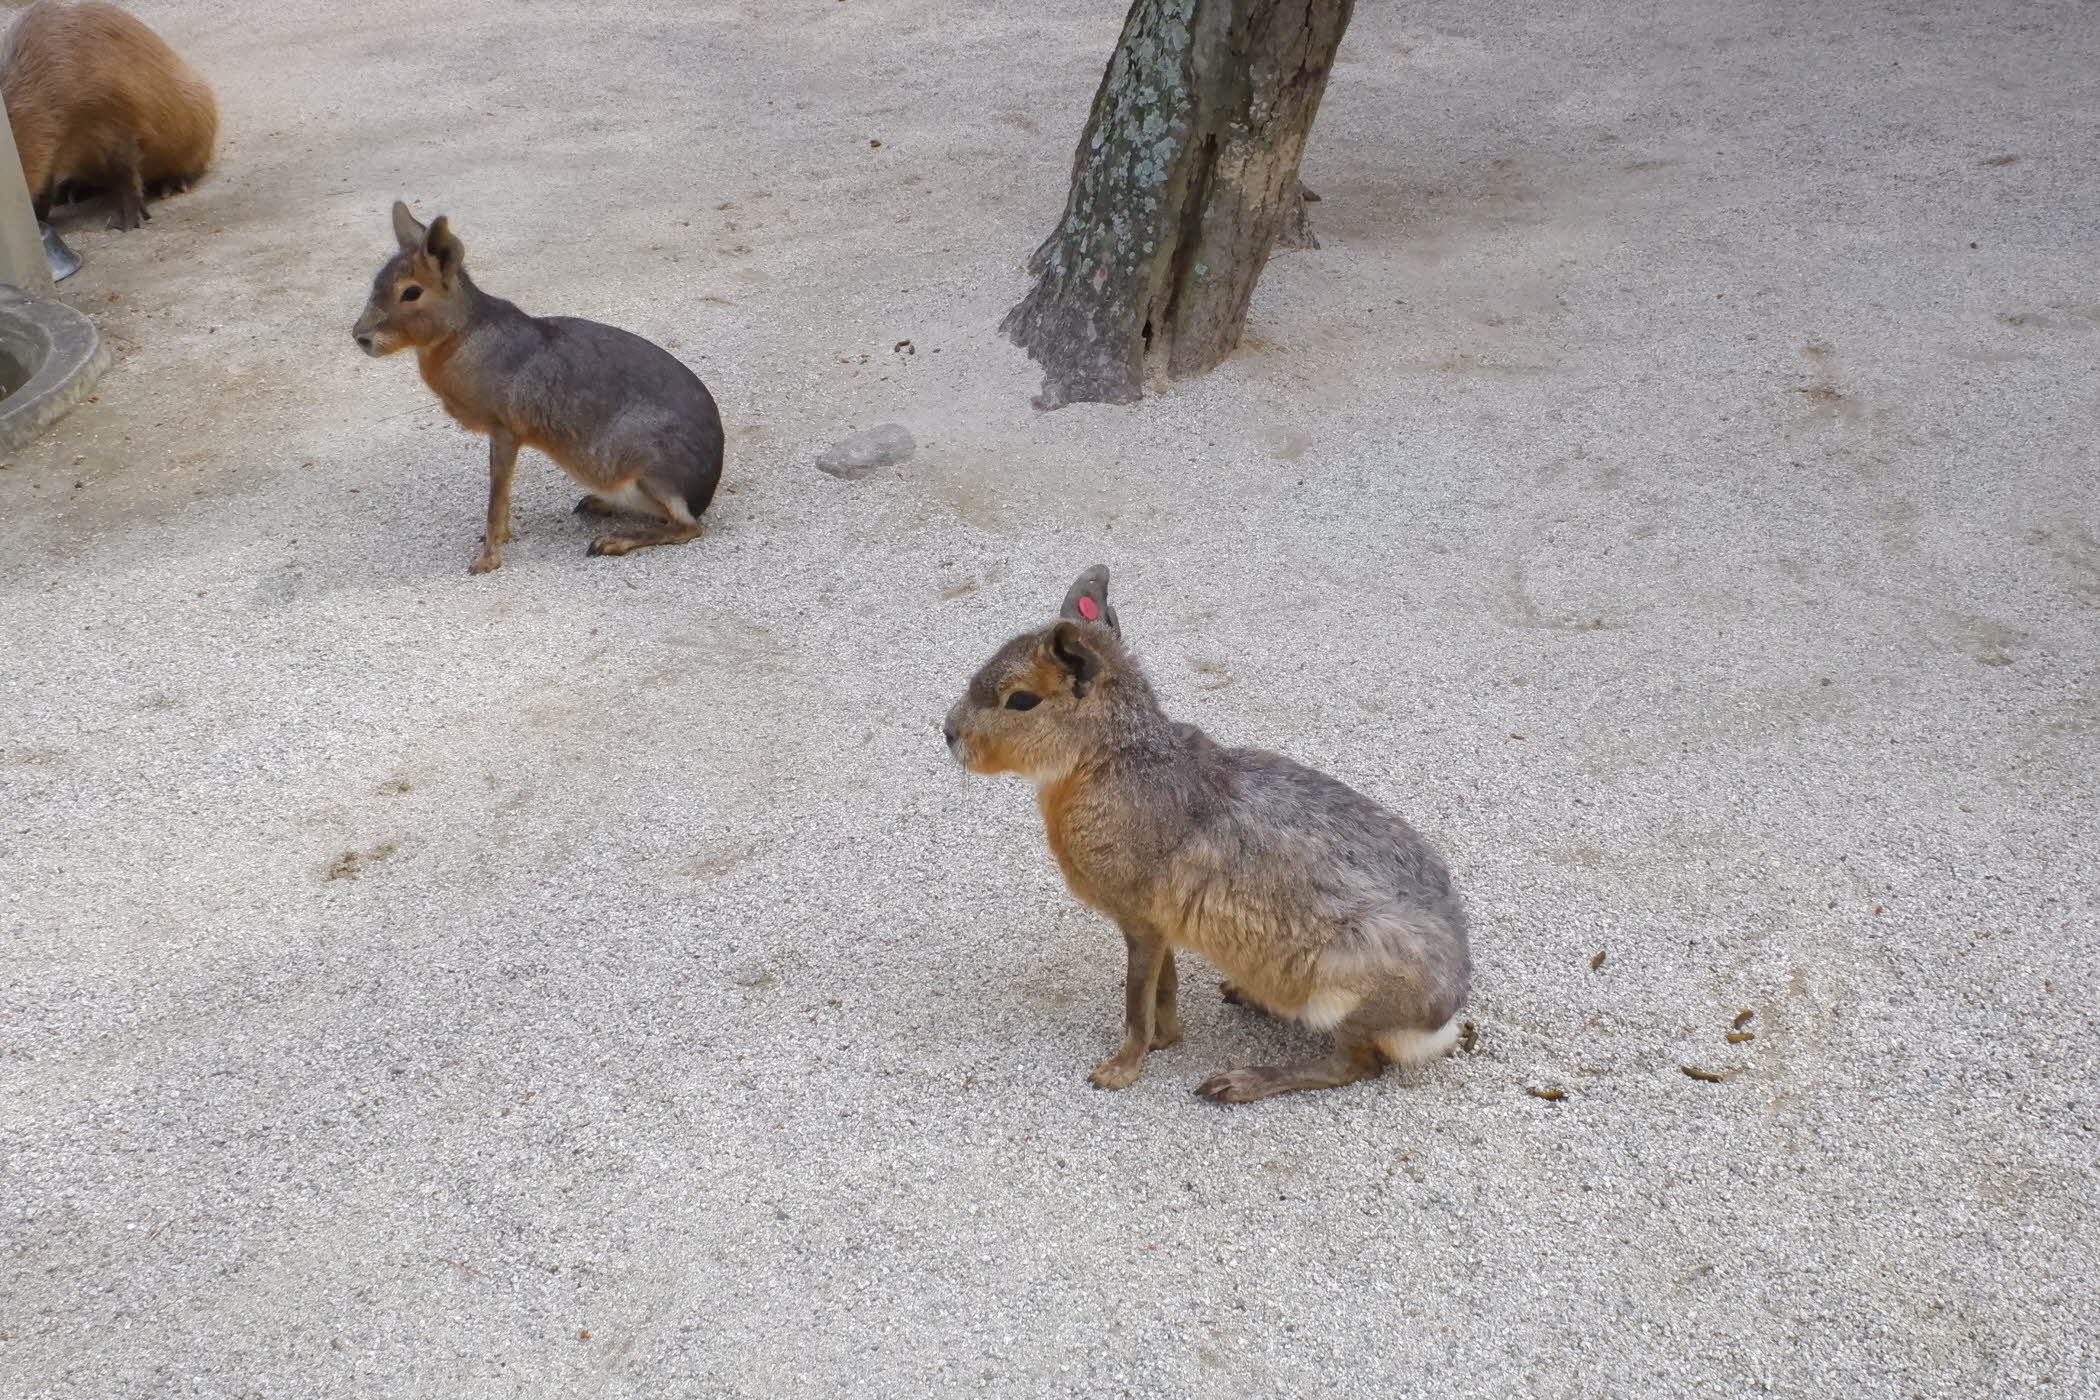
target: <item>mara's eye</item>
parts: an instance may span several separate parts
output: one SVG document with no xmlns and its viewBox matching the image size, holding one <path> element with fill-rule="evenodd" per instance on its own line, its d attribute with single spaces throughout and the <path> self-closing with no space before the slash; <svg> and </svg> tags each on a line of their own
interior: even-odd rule
<svg viewBox="0 0 2100 1400">
<path fill-rule="evenodd" d="M 412 302 L 417 300 L 421 297 L 423 289 L 418 285 L 411 284 L 401 290 L 399 299 L 403 302 Z"/>
<path fill-rule="evenodd" d="M 1041 697 L 1034 693 L 1026 691 L 1015 691 L 1008 695 L 1004 703 L 1005 708 L 1018 711 L 1025 711 L 1033 708 L 1040 703 Z"/>
</svg>

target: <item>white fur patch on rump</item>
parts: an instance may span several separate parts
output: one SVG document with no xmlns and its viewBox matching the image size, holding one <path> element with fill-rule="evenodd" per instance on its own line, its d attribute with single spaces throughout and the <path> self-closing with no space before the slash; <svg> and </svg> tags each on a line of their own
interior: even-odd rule
<svg viewBox="0 0 2100 1400">
<path fill-rule="evenodd" d="M 1459 1017 L 1455 1015 L 1442 1026 L 1432 1031 L 1394 1030 L 1381 1033 L 1375 1038 L 1379 1048 L 1393 1063 L 1404 1064 L 1420 1063 L 1450 1054 L 1457 1044 L 1459 1032 Z"/>
</svg>

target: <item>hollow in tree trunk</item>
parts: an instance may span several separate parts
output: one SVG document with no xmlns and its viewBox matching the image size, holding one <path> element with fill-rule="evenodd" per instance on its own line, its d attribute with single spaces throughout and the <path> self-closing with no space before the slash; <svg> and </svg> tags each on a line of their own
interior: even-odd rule
<svg viewBox="0 0 2100 1400">
<path fill-rule="evenodd" d="M 1256 280 L 1281 234 L 1289 246 L 1312 246 L 1298 165 L 1354 0 L 1135 0 L 1079 141 L 1066 212 L 1028 265 L 1037 282 L 1000 328 L 1044 366 L 1043 409 L 1078 401 L 1134 402 L 1147 383 L 1188 377 L 1211 369 L 1237 347 Z"/>
</svg>

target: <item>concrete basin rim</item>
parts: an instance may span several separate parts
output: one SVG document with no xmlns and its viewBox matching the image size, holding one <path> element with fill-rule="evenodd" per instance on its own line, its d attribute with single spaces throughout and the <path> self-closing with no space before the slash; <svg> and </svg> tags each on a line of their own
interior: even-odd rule
<svg viewBox="0 0 2100 1400">
<path fill-rule="evenodd" d="M 12 286 L 0 285 L 0 341 L 26 360 L 31 375 L 21 387 L 0 402 L 0 452 L 12 452 L 30 441 L 86 396 L 109 364 L 112 355 L 91 321 L 76 309 L 54 299 L 32 296 Z"/>
</svg>

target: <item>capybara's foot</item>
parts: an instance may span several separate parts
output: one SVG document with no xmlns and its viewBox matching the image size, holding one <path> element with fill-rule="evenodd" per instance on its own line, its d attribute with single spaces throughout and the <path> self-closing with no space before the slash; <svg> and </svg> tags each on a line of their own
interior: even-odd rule
<svg viewBox="0 0 2100 1400">
<path fill-rule="evenodd" d="M 142 199 L 136 196 L 125 196 L 119 195 L 108 227 L 113 230 L 127 231 L 139 228 L 151 216 Z"/>
</svg>

